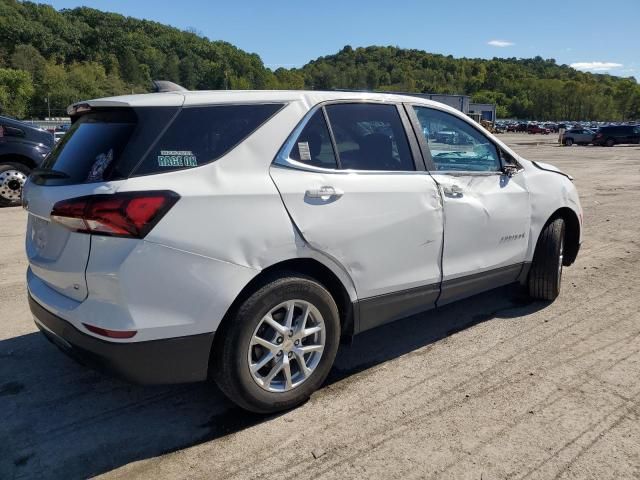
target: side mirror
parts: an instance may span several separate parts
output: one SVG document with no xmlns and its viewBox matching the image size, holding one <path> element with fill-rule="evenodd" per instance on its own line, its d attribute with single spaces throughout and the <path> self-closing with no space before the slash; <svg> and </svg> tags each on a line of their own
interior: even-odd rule
<svg viewBox="0 0 640 480">
<path fill-rule="evenodd" d="M 501 160 L 503 165 L 502 172 L 509 177 L 512 177 L 518 173 L 522 170 L 522 168 L 515 158 L 514 158 L 509 154 L 503 150 L 499 149 Z"/>
<path fill-rule="evenodd" d="M 503 173 L 509 177 L 512 177 L 517 174 L 520 170 L 517 165 L 511 164 L 505 164 L 502 169 Z"/>
</svg>

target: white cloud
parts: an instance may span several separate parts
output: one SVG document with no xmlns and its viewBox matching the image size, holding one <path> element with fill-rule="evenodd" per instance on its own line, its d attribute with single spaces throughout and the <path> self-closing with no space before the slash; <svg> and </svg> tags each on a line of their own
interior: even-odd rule
<svg viewBox="0 0 640 480">
<path fill-rule="evenodd" d="M 578 62 L 570 64 L 571 67 L 578 70 L 599 71 L 606 71 L 623 67 L 623 64 L 611 62 L 601 62 L 595 61 L 593 62 Z"/>
<path fill-rule="evenodd" d="M 491 46 L 503 48 L 515 45 L 515 43 L 509 41 L 499 40 L 491 40 L 486 43 Z"/>
</svg>

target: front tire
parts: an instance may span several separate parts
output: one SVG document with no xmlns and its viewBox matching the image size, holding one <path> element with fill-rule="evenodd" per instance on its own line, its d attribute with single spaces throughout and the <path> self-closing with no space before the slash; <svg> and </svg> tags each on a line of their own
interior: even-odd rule
<svg viewBox="0 0 640 480">
<path fill-rule="evenodd" d="M 607 138 L 605 145 L 608 147 L 613 147 L 615 144 L 616 143 L 614 139 L 613 138 L 609 138 L 608 140 Z"/>
<path fill-rule="evenodd" d="M 271 413 L 292 408 L 306 401 L 322 384 L 332 367 L 338 348 L 340 336 L 340 323 L 338 309 L 332 296 L 320 283 L 309 277 L 297 275 L 287 275 L 267 282 L 242 302 L 218 333 L 221 337 L 214 345 L 212 368 L 215 381 L 228 398 L 246 410 L 258 413 Z"/>
<path fill-rule="evenodd" d="M 18 206 L 21 202 L 22 189 L 30 172 L 29 168 L 19 163 L 9 162 L 0 164 L 0 207 Z"/>
<path fill-rule="evenodd" d="M 564 242 L 565 224 L 563 219 L 558 218 L 548 224 L 542 232 L 538 241 L 528 279 L 528 286 L 530 297 L 538 299 L 552 301 L 556 299 L 560 293 L 563 263 Z"/>
<path fill-rule="evenodd" d="M 573 139 L 569 138 L 566 138 L 564 142 L 565 146 L 569 146 L 569 147 L 573 145 Z"/>
</svg>

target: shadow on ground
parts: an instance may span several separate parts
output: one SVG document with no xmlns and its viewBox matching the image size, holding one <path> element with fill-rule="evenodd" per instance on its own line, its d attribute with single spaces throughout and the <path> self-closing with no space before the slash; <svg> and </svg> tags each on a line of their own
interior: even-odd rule
<svg viewBox="0 0 640 480">
<path fill-rule="evenodd" d="M 230 434 L 273 418 L 248 414 L 233 406 L 214 385 L 202 384 L 161 387 L 138 387 L 103 376 L 77 364 L 62 354 L 38 332 L 0 341 L 0 478 L 84 478 L 106 472 L 131 462 L 168 453 Z M 327 383 L 336 383 L 376 365 L 435 342 L 452 334 L 482 322 L 495 319 L 525 321 L 519 318 L 542 308 L 547 304 L 522 299 L 516 287 L 504 287 L 443 308 L 384 326 L 358 336 L 353 344 L 342 346 Z"/>
</svg>

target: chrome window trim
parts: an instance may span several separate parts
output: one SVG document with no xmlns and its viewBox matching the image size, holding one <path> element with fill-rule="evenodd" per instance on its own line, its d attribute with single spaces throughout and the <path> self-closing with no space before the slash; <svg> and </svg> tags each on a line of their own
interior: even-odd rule
<svg viewBox="0 0 640 480">
<path fill-rule="evenodd" d="M 341 99 L 321 102 L 315 105 L 304 115 L 302 119 L 287 138 L 272 162 L 272 165 L 291 169 L 328 174 L 363 174 L 368 175 L 372 174 L 376 175 L 385 174 L 424 174 L 429 172 L 417 169 L 413 171 L 403 170 L 374 170 L 344 169 L 338 168 L 334 169 L 318 167 L 310 165 L 291 159 L 289 155 L 293 148 L 296 141 L 310 120 L 317 111 L 329 105 L 351 103 L 394 105 L 398 110 L 398 106 L 402 106 L 402 102 L 397 102 L 369 99 Z M 414 158 L 414 154 L 408 134 L 405 128 L 405 133 L 412 156 Z M 403 127 L 405 126 L 399 110 L 398 115 Z M 328 129 L 331 128 L 325 117 Z M 414 166 L 416 165 L 416 159 L 413 158 Z"/>
</svg>

